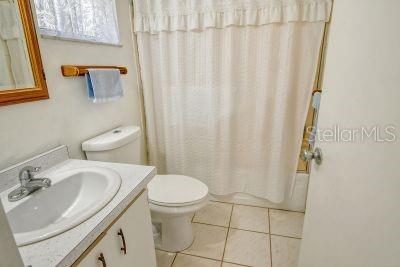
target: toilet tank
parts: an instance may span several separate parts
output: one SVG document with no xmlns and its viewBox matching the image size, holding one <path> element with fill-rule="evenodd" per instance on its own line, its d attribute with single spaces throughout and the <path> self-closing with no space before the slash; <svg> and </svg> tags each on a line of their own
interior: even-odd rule
<svg viewBox="0 0 400 267">
<path fill-rule="evenodd" d="M 97 136 L 82 143 L 82 148 L 85 153 L 88 160 L 112 162 L 119 163 L 140 164 L 140 138 L 141 134 L 140 127 L 134 126 L 127 126 L 117 128 Z"/>
</svg>

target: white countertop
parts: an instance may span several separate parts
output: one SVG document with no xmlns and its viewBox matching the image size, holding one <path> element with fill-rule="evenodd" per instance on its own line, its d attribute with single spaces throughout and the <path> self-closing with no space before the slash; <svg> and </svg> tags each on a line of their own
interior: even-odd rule
<svg viewBox="0 0 400 267">
<path fill-rule="evenodd" d="M 119 190 L 114 197 L 108 204 L 92 217 L 75 227 L 61 234 L 45 240 L 32 244 L 20 247 L 19 250 L 24 263 L 27 266 L 37 267 L 56 266 L 70 266 L 95 240 L 113 221 L 146 186 L 156 173 L 155 167 L 138 165 L 123 164 L 93 161 L 69 159 L 41 173 L 41 176 L 45 177 L 56 171 L 66 171 L 72 169 L 84 167 L 107 167 L 117 172 L 121 177 L 122 182 Z M 3 204 L 7 202 L 2 195 Z M 55 199 L 55 206 L 58 201 Z"/>
</svg>

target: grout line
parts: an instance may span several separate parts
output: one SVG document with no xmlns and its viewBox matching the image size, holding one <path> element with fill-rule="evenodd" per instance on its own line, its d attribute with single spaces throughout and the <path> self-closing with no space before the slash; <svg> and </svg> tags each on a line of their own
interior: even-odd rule
<svg viewBox="0 0 400 267">
<path fill-rule="evenodd" d="M 154 249 L 157 250 L 170 253 L 174 253 L 176 252 L 172 252 L 164 250 L 157 248 Z"/>
<path fill-rule="evenodd" d="M 273 208 L 269 208 L 269 209 L 274 210 L 283 211 L 296 213 L 300 213 L 305 214 L 305 211 L 296 211 L 284 209 Z"/>
<path fill-rule="evenodd" d="M 252 230 L 238 228 L 234 227 L 229 227 L 232 229 L 244 231 L 256 233 L 265 234 L 269 234 L 268 232 L 264 232 Z"/>
<path fill-rule="evenodd" d="M 179 253 L 175 253 L 175 255 L 171 264 L 171 267 L 172 267 L 178 254 Z"/>
<path fill-rule="evenodd" d="M 232 204 L 231 209 L 229 221 L 228 226 L 228 230 L 226 236 L 224 247 L 223 253 L 222 257 L 221 266 L 222 267 L 222 262 L 224 259 L 225 252 L 227 243 L 227 241 L 230 229 L 230 225 L 231 223 L 232 217 L 234 206 L 234 204 Z"/>
<path fill-rule="evenodd" d="M 208 223 L 196 222 L 191 222 L 194 224 L 200 224 L 205 225 L 218 227 L 225 228 L 230 228 L 226 226 L 216 225 Z"/>
<path fill-rule="evenodd" d="M 158 250 L 163 252 L 172 253 L 179 253 L 177 252 L 173 252 L 164 250 L 157 248 L 154 250 Z"/>
<path fill-rule="evenodd" d="M 220 262 L 222 261 L 220 260 L 218 260 L 214 258 L 211 258 L 203 256 L 190 254 L 186 252 L 183 251 L 181 252 L 176 253 L 179 254 L 190 256 L 201 258 L 215 261 Z"/>
<path fill-rule="evenodd" d="M 229 227 L 217 225 L 209 224 L 210 223 L 192 222 L 195 224 L 199 224 L 218 227 L 229 229 L 231 229 L 243 231 L 257 233 L 264 234 L 268 234 L 270 235 L 284 237 L 296 239 L 303 239 L 300 237 L 287 236 L 285 235 L 275 234 L 263 232 L 252 230 L 237 228 L 233 227 Z M 269 231 L 270 233 L 270 230 Z"/>
<path fill-rule="evenodd" d="M 156 248 L 155 250 L 162 251 L 162 252 L 171 253 L 175 254 L 172 262 L 170 266 L 171 267 L 172 267 L 173 264 L 177 256 L 178 252 L 172 252 Z"/>
<path fill-rule="evenodd" d="M 250 267 L 252 266 L 240 264 L 238 263 L 226 261 L 222 261 L 222 263 L 227 263 L 236 265 L 246 267 Z"/>
<path fill-rule="evenodd" d="M 299 213 L 305 213 L 305 211 L 297 211 L 285 209 L 275 208 L 267 207 L 259 205 L 242 204 L 241 204 L 230 202 L 218 200 L 209 200 L 213 202 L 225 203 L 229 204 L 245 206 L 252 207 L 262 208 L 269 209 L 284 211 Z"/>
<path fill-rule="evenodd" d="M 303 238 L 295 237 L 288 236 L 276 234 L 271 234 L 269 235 L 275 236 L 289 238 L 301 240 Z"/>
<path fill-rule="evenodd" d="M 269 245 L 270 253 L 270 263 L 271 267 L 273 266 L 272 263 L 272 243 L 271 239 L 272 241 L 271 234 L 271 224 L 270 215 L 270 211 L 268 208 L 268 219 L 269 235 L 269 243 L 270 247 Z"/>
</svg>

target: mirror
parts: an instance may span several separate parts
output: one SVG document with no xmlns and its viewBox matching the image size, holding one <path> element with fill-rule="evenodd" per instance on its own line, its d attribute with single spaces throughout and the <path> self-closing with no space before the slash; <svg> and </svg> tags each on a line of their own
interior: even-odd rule
<svg viewBox="0 0 400 267">
<path fill-rule="evenodd" d="M 0 2 L 0 90 L 18 89 L 25 88 L 29 88 L 34 86 L 34 81 L 27 48 L 26 41 L 17 4 L 12 1 L 2 0 Z"/>
<path fill-rule="evenodd" d="M 4 105 L 44 99 L 48 99 L 48 94 L 40 55 L 32 12 L 29 0 L 0 0 L 0 105 Z"/>
</svg>

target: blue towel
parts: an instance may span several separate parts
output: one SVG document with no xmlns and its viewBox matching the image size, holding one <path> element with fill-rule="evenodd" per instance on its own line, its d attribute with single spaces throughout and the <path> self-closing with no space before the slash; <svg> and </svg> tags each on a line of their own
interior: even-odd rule
<svg viewBox="0 0 400 267">
<path fill-rule="evenodd" d="M 89 99 L 96 103 L 106 102 L 116 100 L 123 96 L 123 92 L 120 71 L 117 69 L 89 69 L 87 75 L 86 73 L 86 78 L 88 94 Z"/>
</svg>

